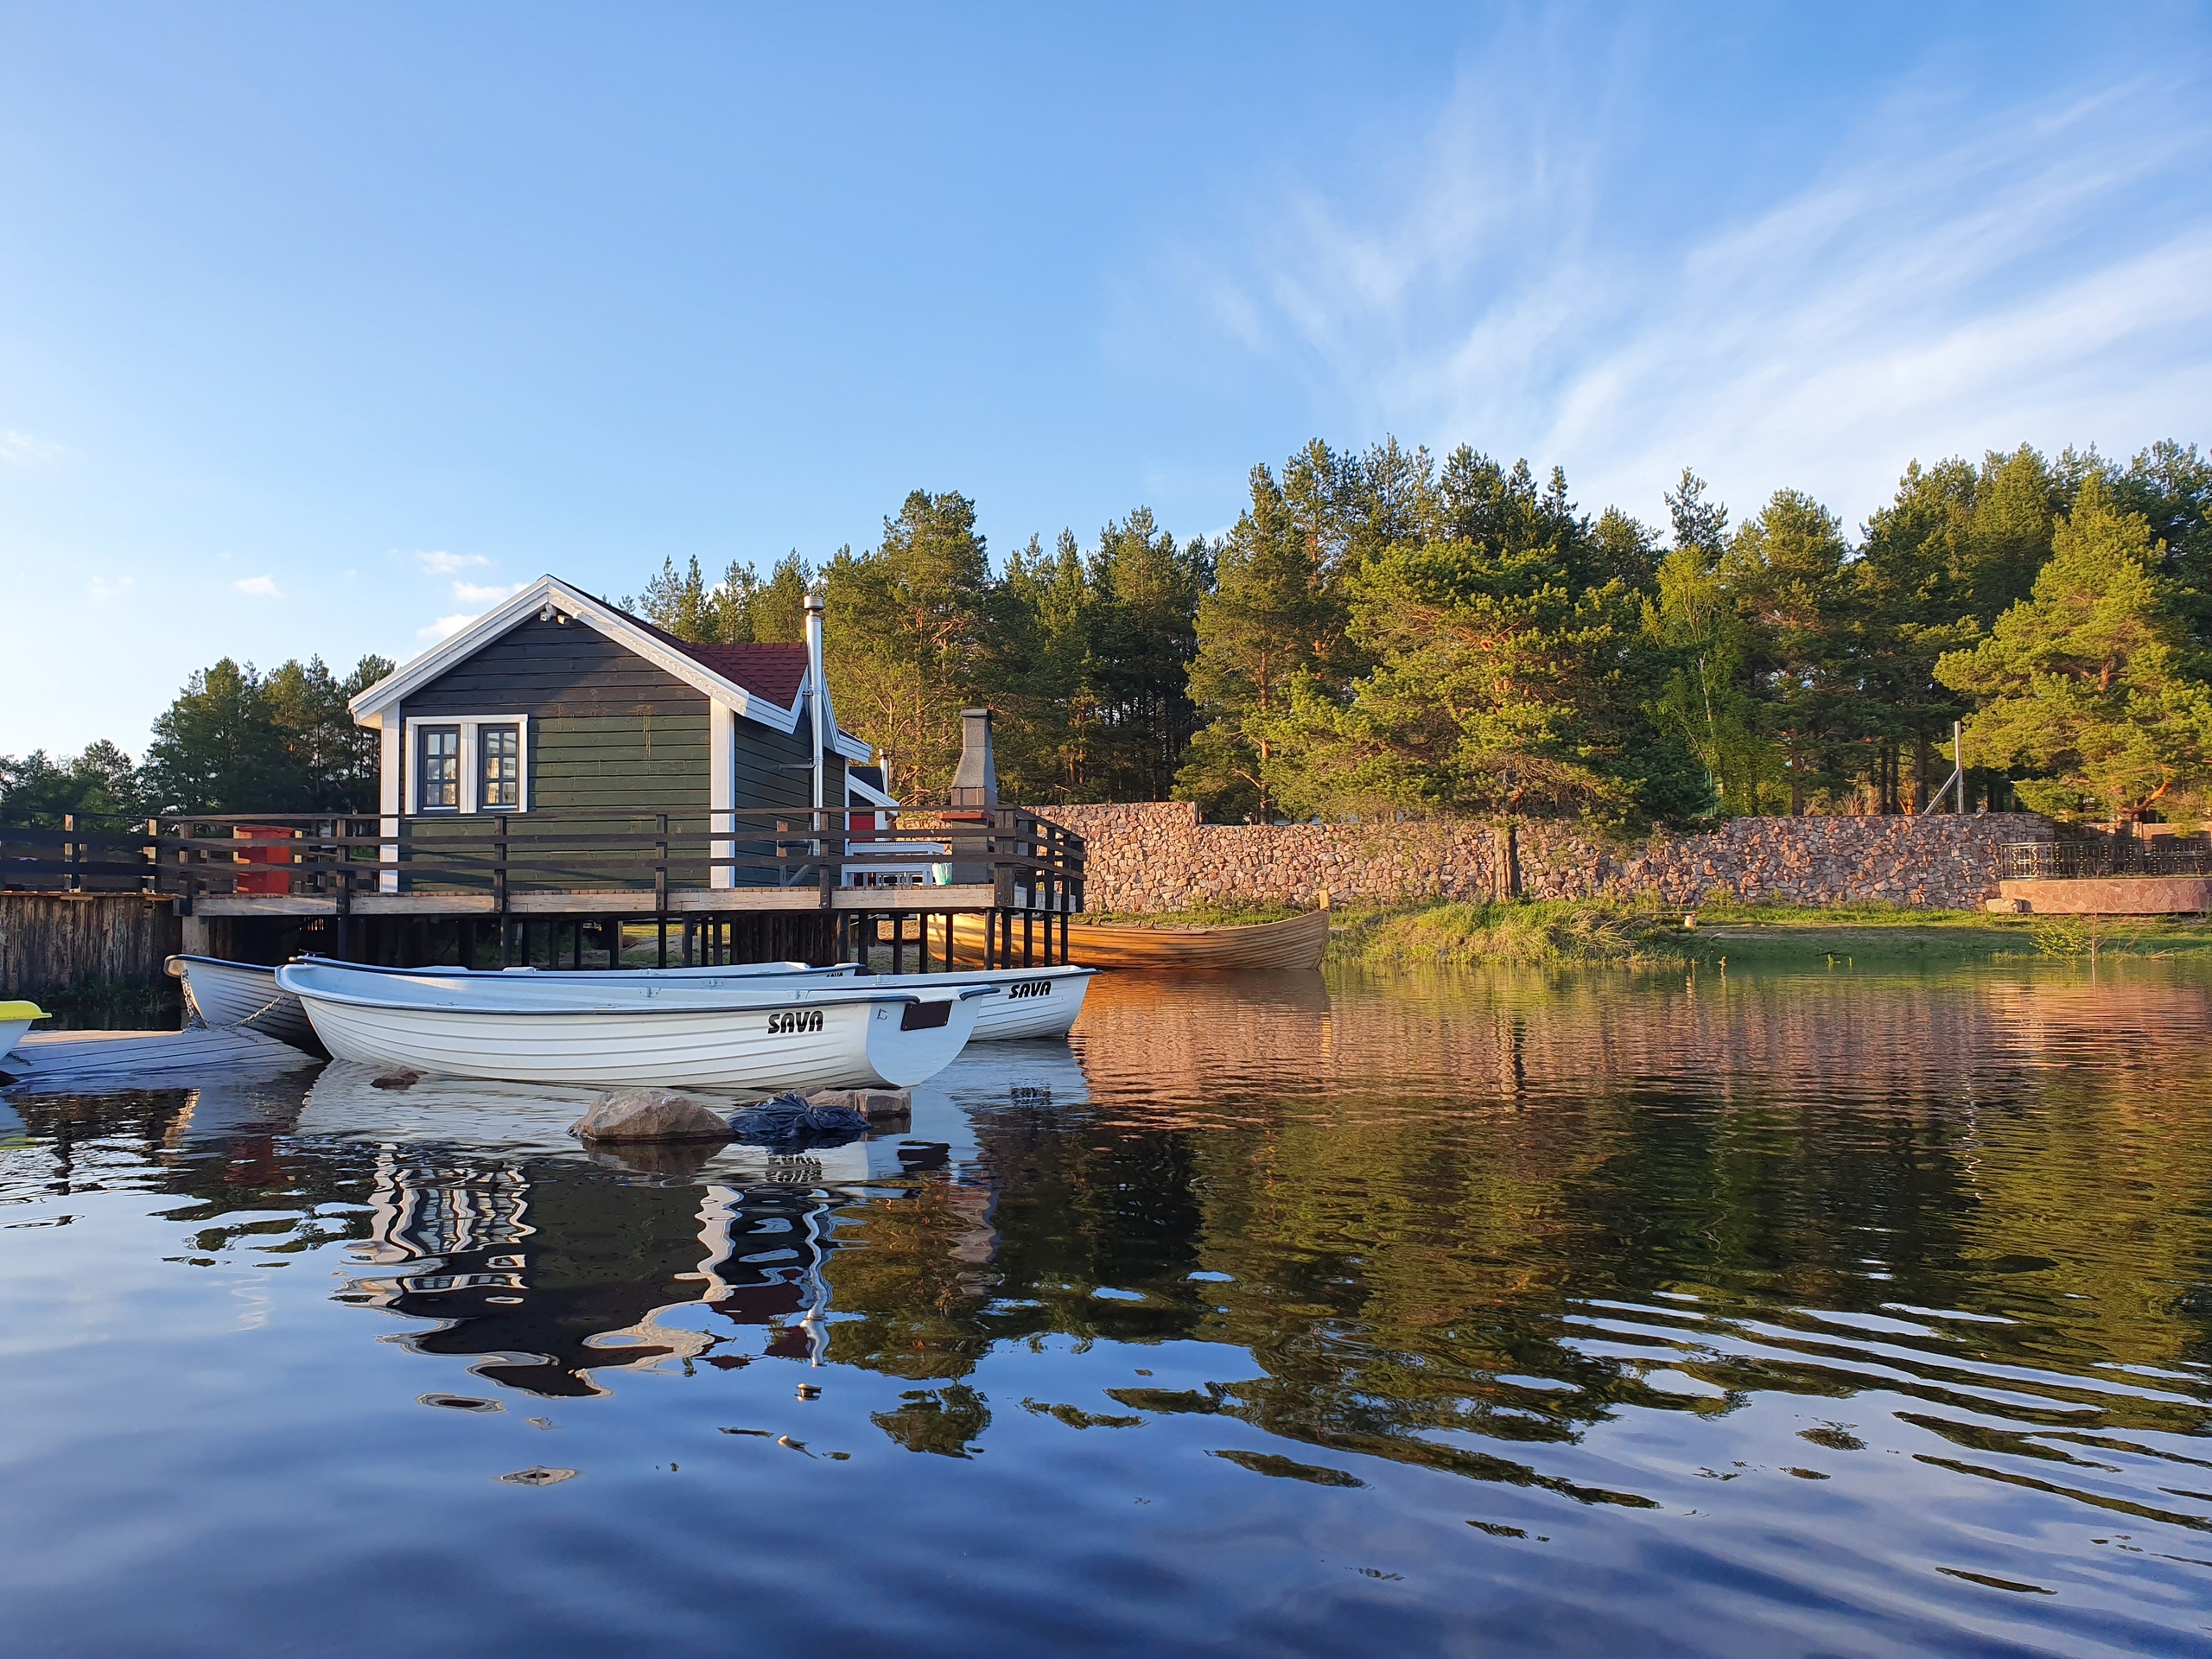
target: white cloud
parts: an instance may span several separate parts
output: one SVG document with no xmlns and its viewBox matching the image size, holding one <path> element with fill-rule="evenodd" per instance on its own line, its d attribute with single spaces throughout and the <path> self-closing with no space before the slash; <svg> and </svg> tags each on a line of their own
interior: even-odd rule
<svg viewBox="0 0 2212 1659">
<path fill-rule="evenodd" d="M 452 575 L 467 569 L 486 567 L 492 563 L 484 556 L 471 554 L 458 554 L 444 551 L 420 551 L 414 556 L 421 568 L 430 575 Z"/>
<path fill-rule="evenodd" d="M 1599 111 L 1580 127 L 1563 118 L 1540 75 L 1521 92 L 1488 73 L 1470 77 L 1417 156 L 1367 175 L 1399 181 L 1340 203 L 1295 190 L 1255 213 L 1242 242 L 1179 255 L 1178 278 L 1217 346 L 1268 359 L 1306 379 L 1337 435 L 1361 442 L 1383 435 L 1563 464 L 1586 510 L 1615 501 L 1650 519 L 1662 516 L 1658 494 L 1687 462 L 1744 517 L 1778 486 L 1806 487 L 1854 520 L 1886 498 L 1905 461 L 2002 446 L 2096 442 L 2121 454 L 2158 435 L 2198 441 L 2212 386 L 2212 217 L 2189 183 L 2212 158 L 2212 125 L 2173 85 L 2130 84 L 1931 134 L 1935 113 L 1899 97 L 1844 134 L 1819 175 L 1750 212 L 1665 233 L 1618 207 L 1634 137 Z"/>
<path fill-rule="evenodd" d="M 476 620 L 480 613 L 455 614 L 442 617 L 418 630 L 418 638 L 434 643 L 449 638 Z"/>
<path fill-rule="evenodd" d="M 39 465 L 57 458 L 66 453 L 62 446 L 17 430 L 0 429 L 0 464 L 27 467 Z"/>
<path fill-rule="evenodd" d="M 103 603 L 110 600 L 124 595 L 127 591 L 135 586 L 135 577 L 126 575 L 114 579 L 95 576 L 87 584 L 88 595 L 95 603 Z"/>
<path fill-rule="evenodd" d="M 234 582 L 232 585 L 234 590 L 243 594 L 276 599 L 283 597 L 272 576 L 263 575 Z"/>
<path fill-rule="evenodd" d="M 503 601 L 528 586 L 528 582 L 518 582 L 509 585 L 486 585 L 456 581 L 452 586 L 455 600 L 461 603 L 490 607 Z"/>
</svg>

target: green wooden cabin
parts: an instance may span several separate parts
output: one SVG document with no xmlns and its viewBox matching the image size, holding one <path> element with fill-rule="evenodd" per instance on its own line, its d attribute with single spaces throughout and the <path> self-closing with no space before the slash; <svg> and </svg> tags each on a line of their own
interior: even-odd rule
<svg viewBox="0 0 2212 1659">
<path fill-rule="evenodd" d="M 803 831 L 810 823 L 818 764 L 827 808 L 889 806 L 868 744 L 837 728 L 820 671 L 819 611 L 811 613 L 808 644 L 704 645 L 681 640 L 639 618 L 547 575 L 360 694 L 351 705 L 356 722 L 381 733 L 380 813 L 424 871 L 406 876 L 412 891 L 484 885 L 454 865 L 454 849 L 488 846 L 503 824 L 515 860 L 537 825 L 561 824 L 566 846 L 602 818 L 607 834 L 644 848 L 662 814 L 676 833 L 670 882 L 694 887 L 774 885 L 776 868 L 709 868 L 707 853 L 771 858 L 788 849 L 773 830 L 778 822 Z M 650 861 L 612 852 L 570 856 L 564 868 L 531 871 L 524 886 L 580 889 L 652 885 Z M 765 810 L 779 816 L 741 821 L 713 813 Z M 823 741 L 818 761 L 815 741 L 817 698 Z"/>
</svg>

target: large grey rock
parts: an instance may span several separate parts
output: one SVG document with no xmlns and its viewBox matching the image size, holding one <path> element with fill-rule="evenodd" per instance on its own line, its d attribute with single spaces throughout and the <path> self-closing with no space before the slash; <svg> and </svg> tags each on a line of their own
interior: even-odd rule
<svg viewBox="0 0 2212 1659">
<path fill-rule="evenodd" d="M 601 1094 L 571 1127 L 569 1132 L 588 1141 L 617 1142 L 639 1141 L 727 1141 L 731 1137 L 728 1119 L 706 1105 L 679 1092 L 654 1089 L 633 1089 Z"/>
<path fill-rule="evenodd" d="M 853 1089 L 849 1090 L 820 1090 L 806 1096 L 809 1106 L 840 1108 L 857 1112 L 871 1121 L 905 1119 L 912 1115 L 912 1091 L 906 1089 Z"/>
</svg>

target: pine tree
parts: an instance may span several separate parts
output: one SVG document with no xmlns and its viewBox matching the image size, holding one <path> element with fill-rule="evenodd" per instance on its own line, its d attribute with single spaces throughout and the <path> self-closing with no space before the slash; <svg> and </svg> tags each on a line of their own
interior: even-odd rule
<svg viewBox="0 0 2212 1659">
<path fill-rule="evenodd" d="M 2031 809 L 2058 815 L 2132 818 L 2212 774 L 2212 694 L 2206 658 L 2190 639 L 2183 590 L 2159 571 L 2166 552 L 2140 514 L 2120 511 L 2105 481 L 2093 473 L 2084 479 L 2029 596 L 2009 608 L 1978 646 L 1943 656 L 1935 670 L 1942 683 L 1983 701 L 1965 728 L 1969 754 L 1977 763 L 2031 770 L 2014 787 Z"/>
</svg>

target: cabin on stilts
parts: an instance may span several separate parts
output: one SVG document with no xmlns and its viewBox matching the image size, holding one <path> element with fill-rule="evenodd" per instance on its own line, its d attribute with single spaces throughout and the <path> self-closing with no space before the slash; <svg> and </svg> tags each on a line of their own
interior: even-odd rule
<svg viewBox="0 0 2212 1659">
<path fill-rule="evenodd" d="M 188 951 L 269 962 L 301 951 L 398 965 L 570 966 L 861 960 L 885 944 L 894 970 L 948 966 L 955 917 L 985 929 L 996 965 L 1064 962 L 1067 917 L 1083 907 L 1083 841 L 1058 826 L 997 802 L 988 750 L 944 809 L 906 810 L 890 795 L 869 745 L 837 726 L 823 668 L 821 599 L 809 595 L 804 643 L 741 645 L 690 643 L 548 575 L 405 664 L 353 700 L 353 719 L 379 734 L 379 798 L 375 813 L 171 815 L 115 832 L 79 828 L 33 833 L 55 844 L 10 869 L 78 891 L 136 887 L 175 902 Z"/>
</svg>

